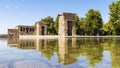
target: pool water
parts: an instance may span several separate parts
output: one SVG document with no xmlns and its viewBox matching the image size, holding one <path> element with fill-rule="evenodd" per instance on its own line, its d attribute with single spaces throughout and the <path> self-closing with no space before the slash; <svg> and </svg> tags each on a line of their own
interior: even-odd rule
<svg viewBox="0 0 120 68">
<path fill-rule="evenodd" d="M 8 39 L 0 39 L 0 68 L 120 68 L 120 39 L 118 38 L 67 38 L 49 39 L 24 39 L 10 38 Z"/>
</svg>

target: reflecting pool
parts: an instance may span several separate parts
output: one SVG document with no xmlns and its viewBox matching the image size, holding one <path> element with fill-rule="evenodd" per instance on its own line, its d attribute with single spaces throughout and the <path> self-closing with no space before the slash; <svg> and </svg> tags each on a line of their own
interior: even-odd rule
<svg viewBox="0 0 120 68">
<path fill-rule="evenodd" d="M 49 39 L 24 39 L 11 38 L 7 39 L 0 39 L 0 68 L 120 68 L 120 38 L 67 38 Z"/>
</svg>

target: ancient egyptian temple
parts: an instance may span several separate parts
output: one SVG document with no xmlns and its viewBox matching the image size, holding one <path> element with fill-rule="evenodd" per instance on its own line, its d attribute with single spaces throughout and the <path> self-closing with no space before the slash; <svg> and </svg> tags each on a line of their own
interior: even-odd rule
<svg viewBox="0 0 120 68">
<path fill-rule="evenodd" d="M 32 26 L 26 25 L 19 25 L 14 28 L 16 29 L 8 29 L 8 34 L 11 35 L 19 35 L 17 36 L 22 35 L 48 35 L 47 28 L 47 24 L 44 22 L 39 21 L 35 23 L 36 24 Z M 76 35 L 75 20 L 75 15 L 77 14 L 73 13 L 61 13 L 63 14 L 58 14 L 59 20 L 58 26 L 59 24 L 58 29 L 58 35 L 61 36 L 72 36 Z"/>
<path fill-rule="evenodd" d="M 32 26 L 24 25 L 19 25 L 14 28 L 16 29 L 8 29 L 8 34 L 11 35 L 47 35 L 47 24 L 44 22 L 39 21 L 35 23 L 36 24 Z"/>
</svg>

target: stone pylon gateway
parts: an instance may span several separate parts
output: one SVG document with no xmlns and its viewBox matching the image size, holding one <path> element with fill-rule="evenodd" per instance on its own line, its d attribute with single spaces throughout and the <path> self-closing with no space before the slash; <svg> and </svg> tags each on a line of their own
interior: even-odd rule
<svg viewBox="0 0 120 68">
<path fill-rule="evenodd" d="M 36 35 L 47 35 L 47 24 L 44 22 L 39 21 L 37 22 L 36 23 Z"/>
<path fill-rule="evenodd" d="M 76 34 L 76 30 L 75 26 L 76 22 L 75 24 L 75 18 L 76 14 L 74 13 L 62 13 L 64 14 L 60 14 L 58 15 L 59 19 L 59 23 L 57 24 L 59 24 L 58 29 L 58 35 L 61 36 L 75 36 Z"/>
</svg>

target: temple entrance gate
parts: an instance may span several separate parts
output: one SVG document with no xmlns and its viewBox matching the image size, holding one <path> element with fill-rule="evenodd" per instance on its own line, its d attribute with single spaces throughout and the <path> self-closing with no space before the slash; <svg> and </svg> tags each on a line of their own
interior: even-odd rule
<svg viewBox="0 0 120 68">
<path fill-rule="evenodd" d="M 45 29 L 44 31 L 45 27 L 43 26 L 41 26 L 41 30 L 42 28 L 41 32 L 43 36 L 44 34 Z"/>
<path fill-rule="evenodd" d="M 75 18 L 76 14 L 72 13 L 62 13 L 64 14 L 60 14 L 58 15 L 59 19 L 59 23 L 57 24 L 59 24 L 58 31 L 58 35 L 61 36 L 72 36 L 76 35 L 75 21 Z"/>
</svg>

